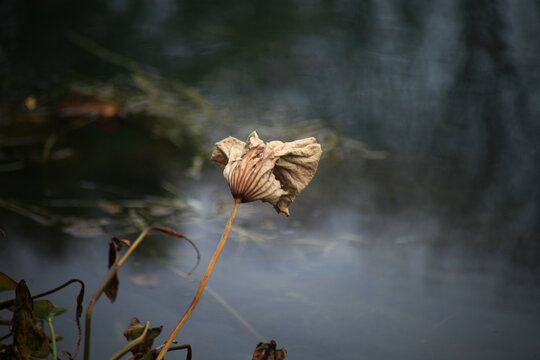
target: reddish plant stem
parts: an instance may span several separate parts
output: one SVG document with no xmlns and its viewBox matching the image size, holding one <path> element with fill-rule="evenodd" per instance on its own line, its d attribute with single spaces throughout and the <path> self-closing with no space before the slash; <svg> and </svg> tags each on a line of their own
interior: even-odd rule
<svg viewBox="0 0 540 360">
<path fill-rule="evenodd" d="M 241 202 L 241 198 L 235 198 L 235 203 L 231 212 L 220 240 L 203 277 L 200 282 L 196 293 L 190 305 L 169 336 L 156 359 L 157 360 L 162 360 L 181 328 L 187 320 L 195 308 L 201 297 L 209 278 L 218 259 L 224 247 L 230 231 L 230 229 L 236 215 L 239 206 Z"/>
</svg>

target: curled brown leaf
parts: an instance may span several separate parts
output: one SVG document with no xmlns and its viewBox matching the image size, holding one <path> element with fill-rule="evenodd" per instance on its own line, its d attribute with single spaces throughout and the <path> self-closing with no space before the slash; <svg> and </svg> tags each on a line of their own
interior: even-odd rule
<svg viewBox="0 0 540 360">
<path fill-rule="evenodd" d="M 258 200 L 271 203 L 278 213 L 282 212 L 289 216 L 289 206 L 300 192 L 309 184 L 316 172 L 322 152 L 320 144 L 312 137 L 290 142 L 273 141 L 266 143 L 259 138 L 256 132 L 252 132 L 245 143 L 231 136 L 217 143 L 216 143 L 211 158 L 222 170 L 229 185 L 234 198 L 240 198 L 243 203 Z"/>
</svg>

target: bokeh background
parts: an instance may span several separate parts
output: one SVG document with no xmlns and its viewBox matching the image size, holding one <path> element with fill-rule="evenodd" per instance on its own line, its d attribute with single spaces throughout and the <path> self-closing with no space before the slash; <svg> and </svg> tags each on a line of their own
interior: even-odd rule
<svg viewBox="0 0 540 360">
<path fill-rule="evenodd" d="M 168 226 L 191 237 L 202 252 L 201 265 L 192 275 L 199 279 L 215 247 L 233 202 L 225 180 L 209 159 L 213 144 L 228 135 L 243 139 L 255 129 L 263 140 L 290 140 L 315 135 L 323 147 L 324 155 L 312 184 L 295 200 L 288 218 L 259 202 L 242 205 L 229 241 L 197 309 L 180 334 L 179 342 L 192 344 L 195 359 L 249 359 L 258 341 L 274 339 L 288 351 L 290 359 L 499 359 L 540 357 L 540 48 L 540 3 L 533 1 L 303 1 L 299 0 L 257 1 L 27 1 L 5 0 L 0 3 L 0 270 L 16 280 L 25 279 L 34 294 L 76 277 L 87 283 L 87 300 L 107 271 L 107 243 L 112 236 L 132 239 L 147 225 Z M 94 310 L 92 358 L 107 358 L 126 343 L 122 333 L 134 316 L 164 328 L 161 343 L 190 302 L 197 285 L 184 277 L 197 259 L 189 244 L 161 235 L 151 235 L 120 271 L 120 291 L 114 305 L 102 298 Z M 51 296 L 54 303 L 72 310 L 56 319 L 60 348 L 73 351 L 76 340 L 74 313 L 76 288 Z"/>
</svg>

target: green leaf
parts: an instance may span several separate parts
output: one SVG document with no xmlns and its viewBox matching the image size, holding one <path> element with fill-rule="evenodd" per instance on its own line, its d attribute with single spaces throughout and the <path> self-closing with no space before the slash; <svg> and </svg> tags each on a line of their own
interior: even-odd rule
<svg viewBox="0 0 540 360">
<path fill-rule="evenodd" d="M 15 290 L 17 286 L 17 283 L 3 272 L 0 272 L 0 292 L 2 291 Z"/>
<path fill-rule="evenodd" d="M 55 306 L 51 301 L 47 300 L 37 300 L 33 302 L 34 312 L 36 316 L 40 319 L 46 320 L 50 318 L 53 318 L 67 311 L 67 309 Z"/>
</svg>

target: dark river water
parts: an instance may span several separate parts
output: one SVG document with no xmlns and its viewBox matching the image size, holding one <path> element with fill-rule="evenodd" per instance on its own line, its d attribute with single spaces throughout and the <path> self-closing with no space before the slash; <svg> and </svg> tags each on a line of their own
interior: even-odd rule
<svg viewBox="0 0 540 360">
<path fill-rule="evenodd" d="M 233 203 L 226 181 L 209 158 L 214 143 L 230 135 L 243 140 L 255 129 L 263 140 L 292 140 L 314 135 L 323 146 L 323 156 L 313 181 L 291 206 L 291 216 L 279 215 L 266 203 L 241 204 L 227 244 L 198 306 L 177 339 L 192 346 L 194 359 L 250 359 L 257 342 L 274 340 L 294 359 L 540 359 L 540 47 L 538 43 L 540 4 L 530 1 L 276 1 L 272 2 L 204 1 L 2 2 L 0 10 L 0 271 L 27 283 L 32 293 L 44 292 L 74 277 L 86 282 L 85 305 L 107 272 L 108 240 L 115 236 L 133 241 L 146 225 L 168 226 L 192 238 L 201 252 L 201 263 L 191 276 L 200 279 L 216 246 Z M 163 342 L 193 298 L 197 286 L 186 274 L 196 262 L 196 253 L 185 241 L 152 233 L 121 268 L 118 297 L 113 305 L 103 296 L 93 310 L 92 359 L 106 359 L 127 343 L 122 334 L 133 316 L 164 329 L 156 344 Z M 70 311 L 55 319 L 55 331 L 63 336 L 57 347 L 73 352 L 78 334 L 73 317 L 78 289 L 74 285 L 47 298 Z M 0 337 L 10 330 L 0 324 Z M 0 317 L 9 318 L 11 313 L 2 309 Z M 1 301 L 13 295 L 3 291 Z"/>
</svg>

